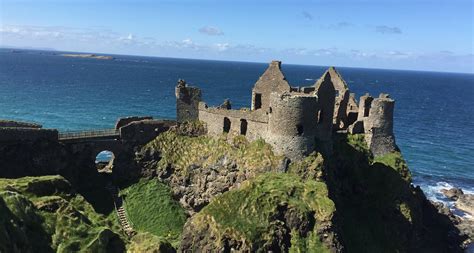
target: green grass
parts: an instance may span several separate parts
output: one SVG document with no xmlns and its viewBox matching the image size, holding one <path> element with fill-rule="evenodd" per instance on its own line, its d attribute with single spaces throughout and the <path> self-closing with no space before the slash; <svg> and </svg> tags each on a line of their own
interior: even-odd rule
<svg viewBox="0 0 474 253">
<path fill-rule="evenodd" d="M 106 217 L 95 212 L 92 206 L 81 196 L 74 193 L 71 189 L 69 182 L 59 176 L 45 176 L 41 177 L 27 177 L 16 179 L 0 179 L 0 251 L 5 252 L 17 251 L 61 252 L 82 251 L 105 252 L 106 248 L 119 249 L 124 248 L 124 243 L 120 237 L 109 228 L 117 228 L 116 223 Z"/>
<path fill-rule="evenodd" d="M 388 153 L 382 156 L 379 156 L 375 157 L 373 163 L 380 163 L 391 168 L 392 168 L 399 173 L 406 182 L 411 183 L 412 178 L 406 162 L 402 156 L 403 155 L 399 152 L 391 152 L 393 153 Z"/>
<path fill-rule="evenodd" d="M 162 170 L 172 163 L 176 173 L 182 173 L 186 174 L 191 165 L 195 165 L 202 167 L 214 164 L 221 159 L 226 158 L 236 162 L 239 168 L 244 168 L 252 170 L 256 170 L 269 167 L 276 168 L 281 161 L 283 157 L 274 154 L 270 145 L 266 143 L 261 139 L 249 143 L 243 136 L 238 136 L 233 138 L 223 135 L 219 138 L 215 138 L 204 136 L 191 137 L 178 134 L 172 130 L 159 135 L 156 139 L 145 146 L 144 151 L 149 149 L 159 151 L 162 158 L 158 163 L 157 170 Z"/>
<path fill-rule="evenodd" d="M 325 183 L 312 180 L 302 181 L 298 175 L 282 173 L 268 173 L 259 176 L 252 180 L 245 181 L 239 189 L 229 191 L 217 197 L 208 205 L 192 218 L 192 223 L 196 228 L 205 230 L 208 225 L 217 238 L 227 237 L 237 240 L 242 241 L 244 245 L 253 245 L 254 249 L 259 248 L 271 237 L 274 231 L 273 227 L 277 224 L 274 217 L 280 212 L 282 207 L 293 211 L 299 217 L 305 217 L 309 214 L 318 222 L 331 220 L 335 209 L 334 203 L 328 198 L 328 193 Z M 310 245 L 307 238 L 298 238 L 300 247 L 305 248 Z M 292 230 L 297 229 L 289 225 Z"/>
<path fill-rule="evenodd" d="M 183 208 L 172 197 L 169 188 L 156 180 L 147 180 L 143 179 L 120 192 L 125 197 L 126 209 L 128 218 L 132 223 L 133 228 L 140 232 L 147 232 L 152 234 L 163 240 L 170 241 L 174 246 L 178 245 L 183 226 L 186 221 L 187 217 Z"/>
<path fill-rule="evenodd" d="M 324 160 L 323 156 L 319 153 L 314 152 L 303 159 L 295 162 L 290 163 L 288 170 L 288 173 L 296 174 L 300 176 L 302 179 L 306 179 L 321 180 L 323 174 L 324 166 Z"/>
</svg>

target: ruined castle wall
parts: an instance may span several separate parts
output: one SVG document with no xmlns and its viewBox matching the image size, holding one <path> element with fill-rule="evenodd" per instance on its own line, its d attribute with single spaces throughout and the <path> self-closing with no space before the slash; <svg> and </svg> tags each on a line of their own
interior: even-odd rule
<svg viewBox="0 0 474 253">
<path fill-rule="evenodd" d="M 12 128 L 6 127 L 8 128 L 0 128 L 0 142 L 11 142 L 32 141 L 43 140 L 54 141 L 58 141 L 58 131 L 55 129 L 25 128 L 19 127 Z"/>
<path fill-rule="evenodd" d="M 14 127 L 31 128 L 42 128 L 42 125 L 34 123 L 27 122 L 23 122 L 10 120 L 0 120 L 0 127 Z"/>
<path fill-rule="evenodd" d="M 181 87 L 177 86 L 175 90 L 176 99 L 177 117 L 177 122 L 192 121 L 199 119 L 199 112 L 198 107 L 200 102 L 202 98 L 201 91 L 198 87 L 185 86 Z"/>
<path fill-rule="evenodd" d="M 365 138 L 369 148 L 375 156 L 380 156 L 398 149 L 396 145 L 393 130 L 393 117 L 395 101 L 387 96 L 381 95 L 382 96 L 373 100 L 368 117 L 364 121 Z"/>
<path fill-rule="evenodd" d="M 318 99 L 314 94 L 294 93 L 283 93 L 285 94 L 272 93 L 270 103 L 271 113 L 269 113 L 269 124 L 267 137 L 265 139 L 268 143 L 272 145 L 276 154 L 283 154 L 293 160 L 297 160 L 310 153 L 315 149 L 315 139 L 317 132 L 317 124 L 316 117 L 319 110 Z"/>
<path fill-rule="evenodd" d="M 359 110 L 356 98 L 355 97 L 355 93 L 350 93 L 346 113 L 347 111 L 346 124 L 348 126 L 352 124 L 357 120 L 358 116 L 358 112 Z"/>
<path fill-rule="evenodd" d="M 221 109 L 212 107 L 208 108 L 202 101 L 199 106 L 199 120 L 206 123 L 208 134 L 212 136 L 218 136 L 224 133 L 225 120 L 228 120 L 228 133 L 235 135 L 242 134 L 242 130 L 245 129 L 245 135 L 247 139 L 251 141 L 259 138 L 263 138 L 267 130 L 268 122 L 268 115 L 262 110 L 255 111 L 243 110 L 233 110 Z"/>
<path fill-rule="evenodd" d="M 281 70 L 281 61 L 272 61 L 269 66 L 263 74 L 255 84 L 252 90 L 252 102 L 251 109 L 254 110 L 261 109 L 265 110 L 268 109 L 270 101 L 270 95 L 272 92 L 276 92 L 280 94 L 284 92 L 290 92 L 291 88 L 284 75 Z"/>
<path fill-rule="evenodd" d="M 115 125 L 115 129 L 118 130 L 122 127 L 130 123 L 136 121 L 146 120 L 150 120 L 154 119 L 150 116 L 131 116 L 129 117 L 119 118 L 116 123 Z"/>
<path fill-rule="evenodd" d="M 372 106 L 373 97 L 371 97 L 368 93 L 360 97 L 359 106 L 358 110 L 359 108 L 358 116 L 357 120 L 363 120 L 364 118 L 369 116 L 370 112 L 371 104 Z"/>
<path fill-rule="evenodd" d="M 333 86 L 335 90 L 335 99 L 333 115 L 333 122 L 334 128 L 338 129 L 342 129 L 347 127 L 347 108 L 349 100 L 350 93 L 347 85 L 340 74 L 336 70 L 334 67 L 330 67 L 317 82 L 315 86 L 317 87 L 320 83 L 322 83 L 327 76 L 329 76 Z"/>
<path fill-rule="evenodd" d="M 316 86 L 316 92 L 318 97 L 319 105 L 319 109 L 320 109 L 317 113 L 317 138 L 321 141 L 325 142 L 331 140 L 333 125 L 333 119 L 335 104 L 335 88 L 331 80 L 330 75 L 326 74 L 321 79 L 317 81 Z"/>
<path fill-rule="evenodd" d="M 135 145 L 143 145 L 154 139 L 159 134 L 170 129 L 171 126 L 176 125 L 176 122 L 171 120 L 157 120 L 145 119 L 143 120 L 130 122 L 130 123 L 120 128 L 119 132 L 121 141 L 126 144 Z"/>
</svg>

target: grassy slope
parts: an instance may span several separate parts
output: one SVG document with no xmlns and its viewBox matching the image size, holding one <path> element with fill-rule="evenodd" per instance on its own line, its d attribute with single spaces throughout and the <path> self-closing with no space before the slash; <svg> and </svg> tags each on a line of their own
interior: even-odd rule
<svg viewBox="0 0 474 253">
<path fill-rule="evenodd" d="M 281 160 L 283 156 L 276 156 L 273 152 L 271 146 L 262 140 L 257 140 L 249 143 L 243 136 L 238 136 L 228 140 L 229 136 L 224 135 L 219 138 L 214 138 L 206 136 L 202 136 L 192 137 L 180 135 L 173 131 L 169 131 L 159 135 L 156 139 L 145 146 L 144 149 L 158 150 L 161 154 L 162 158 L 158 164 L 158 169 L 165 169 L 168 164 L 172 164 L 177 173 L 186 173 L 187 169 L 192 165 L 203 167 L 214 164 L 224 156 L 236 162 L 239 168 L 254 169 L 258 169 L 277 166 Z"/>
<path fill-rule="evenodd" d="M 155 240 L 159 239 L 170 242 L 174 247 L 178 246 L 183 226 L 186 221 L 187 217 L 184 210 L 177 201 L 172 199 L 169 188 L 156 180 L 147 180 L 143 179 L 120 192 L 125 197 L 126 209 L 129 219 L 132 223 L 134 229 L 140 232 L 147 232 L 158 237 L 154 239 L 150 236 L 142 236 L 144 241 Z"/>
<path fill-rule="evenodd" d="M 208 225 L 212 226 L 210 230 L 217 234 L 217 238 L 228 237 L 243 241 L 244 244 L 253 245 L 254 249 L 262 247 L 266 240 L 272 236 L 275 217 L 282 206 L 295 211 L 303 217 L 309 213 L 313 214 L 316 222 L 330 220 L 335 210 L 333 202 L 327 196 L 327 189 L 324 183 L 311 180 L 305 182 L 295 175 L 283 173 L 267 173 L 245 182 L 239 189 L 227 192 L 217 197 L 200 212 L 193 217 L 192 223 L 197 228 L 204 228 Z M 304 252 L 309 248 L 318 249 L 321 253 L 326 251 L 315 232 L 316 227 L 304 237 L 298 236 L 295 228 L 291 228 L 292 232 L 293 252 Z"/>
<path fill-rule="evenodd" d="M 43 176 L 41 177 L 27 177 L 16 179 L 0 179 L 0 235 L 0 251 L 11 252 L 37 251 L 42 252 L 66 252 L 82 250 L 87 251 L 104 252 L 108 249 L 123 249 L 123 241 L 108 228 L 119 228 L 115 221 L 95 212 L 90 204 L 85 201 L 81 196 L 72 193 L 69 183 L 63 178 L 59 176 Z"/>
</svg>

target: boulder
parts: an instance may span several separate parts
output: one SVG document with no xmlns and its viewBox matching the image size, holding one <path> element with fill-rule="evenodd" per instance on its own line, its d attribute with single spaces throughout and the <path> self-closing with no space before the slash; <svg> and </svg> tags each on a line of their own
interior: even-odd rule
<svg viewBox="0 0 474 253">
<path fill-rule="evenodd" d="M 455 203 L 456 208 L 457 208 L 465 212 L 466 212 L 472 216 L 474 216 L 474 194 L 464 194 L 460 196 L 459 197 Z"/>
<path fill-rule="evenodd" d="M 442 193 L 448 198 L 452 200 L 457 200 L 460 196 L 464 194 L 462 190 L 462 189 L 454 187 L 455 188 L 447 189 L 442 189 L 441 192 Z"/>
</svg>

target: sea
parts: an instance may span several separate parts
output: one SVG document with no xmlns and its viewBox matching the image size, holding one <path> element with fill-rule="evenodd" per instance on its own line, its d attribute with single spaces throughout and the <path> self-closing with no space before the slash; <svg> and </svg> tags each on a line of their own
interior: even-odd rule
<svg viewBox="0 0 474 253">
<path fill-rule="evenodd" d="M 64 57 L 63 52 L 13 49 L 0 49 L 0 118 L 36 122 L 47 128 L 56 128 L 63 131 L 112 128 L 119 117 L 138 115 L 172 119 L 176 116 L 174 88 L 178 79 L 185 79 L 188 83 L 199 86 L 202 90 L 204 100 L 210 105 L 220 105 L 227 97 L 231 100 L 233 108 L 250 107 L 251 89 L 269 63 L 256 63 L 113 55 L 114 60 Z M 408 163 L 413 175 L 413 183 L 420 186 L 429 198 L 452 205 L 439 191 L 444 188 L 459 187 L 468 193 L 474 193 L 474 74 L 336 67 L 358 99 L 367 92 L 376 97 L 381 93 L 388 93 L 396 100 L 394 122 L 396 141 Z M 311 86 L 329 66 L 313 66 L 283 64 L 282 68 L 288 81 L 294 86 Z"/>
</svg>

